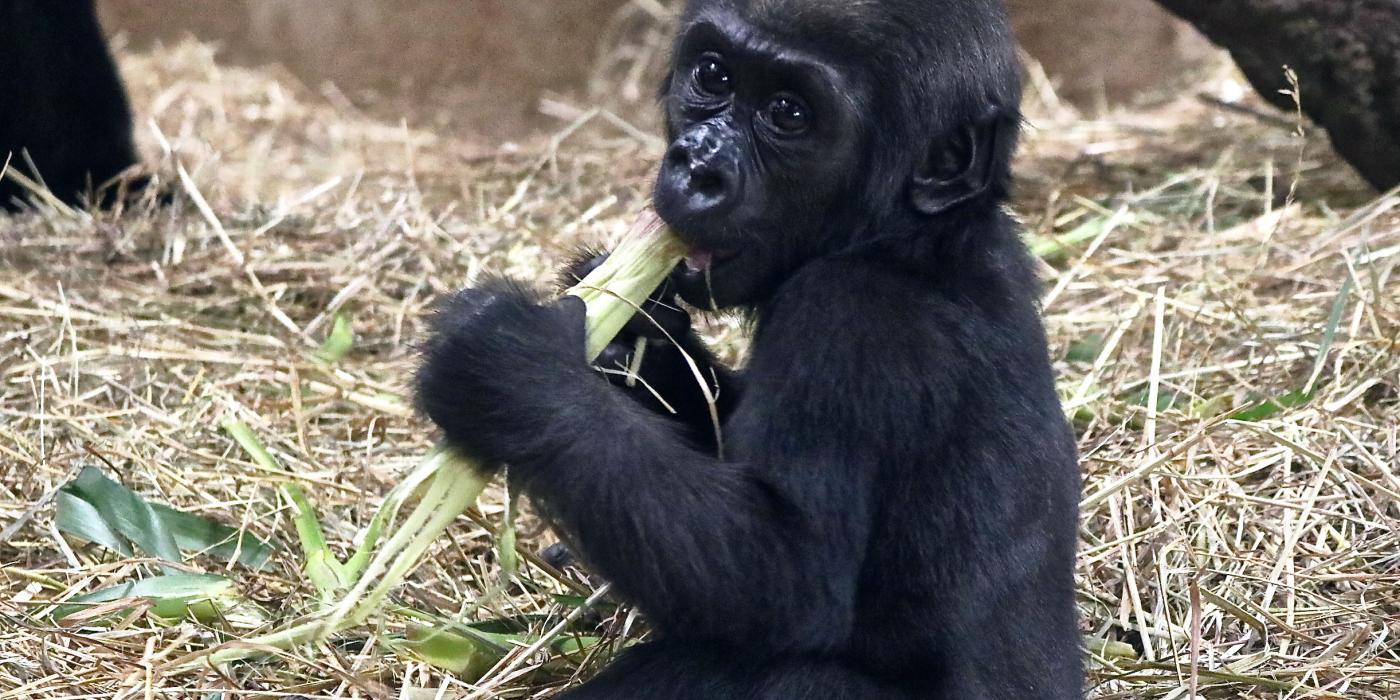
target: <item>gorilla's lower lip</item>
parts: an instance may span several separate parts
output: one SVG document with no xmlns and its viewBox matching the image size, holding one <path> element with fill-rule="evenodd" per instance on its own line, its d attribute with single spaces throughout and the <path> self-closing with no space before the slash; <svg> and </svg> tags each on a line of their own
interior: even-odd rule
<svg viewBox="0 0 1400 700">
<path fill-rule="evenodd" d="M 684 261 L 689 272 L 700 272 L 710 267 L 713 261 L 713 255 L 710 251 L 696 250 L 687 255 Z"/>
<path fill-rule="evenodd" d="M 694 273 L 700 273 L 710 270 L 719 263 L 723 263 L 737 255 L 737 251 L 727 250 L 710 250 L 697 248 L 687 255 L 684 262 L 689 272 Z"/>
</svg>

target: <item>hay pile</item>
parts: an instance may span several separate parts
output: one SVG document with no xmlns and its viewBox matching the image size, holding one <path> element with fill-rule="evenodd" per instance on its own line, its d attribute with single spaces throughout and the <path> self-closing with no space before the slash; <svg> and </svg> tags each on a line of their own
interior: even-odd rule
<svg viewBox="0 0 1400 700">
<path fill-rule="evenodd" d="M 288 619 L 314 604 L 277 483 L 291 475 L 309 492 L 336 548 L 344 550 L 398 474 L 426 451 L 432 434 L 402 398 L 432 298 L 490 270 L 538 280 L 573 246 L 617 232 L 645 197 L 657 140 L 601 115 L 550 143 L 493 152 L 402 126 L 380 124 L 264 72 L 220 68 L 206 46 L 190 43 L 123 59 L 150 161 L 176 203 L 109 214 L 33 213 L 0 221 L 0 668 L 0 698 L 59 697 L 233 697 L 460 697 L 504 692 L 530 698 L 595 669 L 622 638 L 645 633 L 627 611 L 604 606 L 574 620 L 573 629 L 606 638 L 593 654 L 506 660 L 471 685 L 393 652 L 372 635 L 233 669 L 233 675 L 162 673 L 162 664 L 190 650 L 254 633 L 235 624 L 159 626 L 138 613 L 104 628 L 57 624 L 36 615 L 57 600 L 132 578 L 152 565 L 63 541 L 52 523 L 53 492 L 85 465 L 99 466 L 150 499 L 243 527 L 280 548 L 271 568 L 258 574 L 194 560 L 235 578 L 242 593 Z M 1047 266 L 1046 313 L 1063 394 L 1078 429 L 1086 478 L 1080 588 L 1095 694 L 1105 698 L 1188 697 L 1194 683 L 1202 696 L 1390 698 L 1400 694 L 1400 473 L 1400 195 L 1369 200 L 1315 138 L 1300 142 L 1290 127 L 1185 97 L 1158 108 L 1087 121 L 1046 98 L 1037 101 L 1021 167 L 1020 211 Z M 506 495 L 492 490 L 400 594 L 404 604 L 476 621 L 524 615 L 535 632 L 555 627 L 596 584 L 580 572 L 555 573 L 529 556 L 508 593 L 475 604 L 499 579 L 490 530 L 500 523 Z M 230 417 L 248 423 L 289 472 L 275 473 L 250 461 L 217 426 Z M 354 323 L 354 349 L 329 368 L 311 357 L 339 312 Z M 735 355 L 743 350 L 733 322 L 717 322 L 712 333 Z M 550 540 L 527 516 L 520 535 L 528 554 Z M 390 615 L 382 632 L 401 632 L 404 619 Z"/>
</svg>

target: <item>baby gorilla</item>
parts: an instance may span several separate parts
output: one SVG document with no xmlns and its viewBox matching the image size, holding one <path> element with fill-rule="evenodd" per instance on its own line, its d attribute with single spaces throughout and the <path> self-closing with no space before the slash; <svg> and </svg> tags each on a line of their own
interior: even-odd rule
<svg viewBox="0 0 1400 700">
<path fill-rule="evenodd" d="M 1031 262 L 1004 207 L 1019 124 L 1018 68 L 1004 10 L 994 0 L 692 0 L 684 11 L 663 98 L 671 142 L 656 183 L 655 208 L 694 251 L 655 299 L 750 313 L 754 327 L 751 357 L 743 372 L 720 367 L 673 308 L 655 306 L 682 346 L 653 341 L 632 389 L 583 362 L 584 316 L 576 298 L 548 303 L 519 285 L 501 280 L 454 296 L 437 317 L 418 386 L 421 405 L 455 446 L 489 464 L 510 464 L 510 478 L 557 527 L 572 549 L 653 622 L 656 640 L 631 648 L 597 678 L 564 694 L 569 698 L 834 698 L 1061 699 L 1083 697 L 1073 581 L 1079 479 L 1074 444 L 1055 393 Z M 718 440 L 708 404 L 682 349 L 694 359 L 718 400 Z M 626 362 L 634 334 L 608 351 L 605 365 Z M 661 337 L 639 318 L 631 331 Z"/>
</svg>

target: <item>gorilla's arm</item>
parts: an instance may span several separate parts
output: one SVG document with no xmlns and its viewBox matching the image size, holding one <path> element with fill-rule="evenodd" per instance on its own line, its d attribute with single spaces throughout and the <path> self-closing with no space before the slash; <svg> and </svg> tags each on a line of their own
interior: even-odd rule
<svg viewBox="0 0 1400 700">
<path fill-rule="evenodd" d="M 720 459 L 694 448 L 669 421 L 613 390 L 573 355 L 581 345 L 581 315 L 572 304 L 537 307 L 528 295 L 497 289 L 488 303 L 466 302 L 443 316 L 419 385 L 423 406 L 454 443 L 488 461 L 510 463 L 512 479 L 569 537 L 577 552 L 664 629 L 736 641 L 764 639 L 763 649 L 817 649 L 850 635 L 857 582 L 883 484 L 880 444 L 929 443 L 929 436 L 911 422 L 927 417 L 927 410 L 904 417 L 880 377 L 916 375 L 888 350 L 917 347 L 917 358 L 927 347 L 897 339 L 876 324 L 862 298 L 888 306 L 857 274 L 850 283 L 866 285 L 861 295 L 833 284 L 834 275 L 824 273 L 825 297 L 808 288 L 776 300 L 759 328 L 743 399 L 726 425 L 727 458 Z M 814 340 L 812 329 L 848 327 L 857 322 L 880 338 L 845 331 Z"/>
</svg>

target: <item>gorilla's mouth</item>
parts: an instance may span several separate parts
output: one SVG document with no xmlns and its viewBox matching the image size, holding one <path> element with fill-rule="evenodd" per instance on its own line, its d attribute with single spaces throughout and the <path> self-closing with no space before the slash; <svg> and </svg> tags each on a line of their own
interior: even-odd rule
<svg viewBox="0 0 1400 700">
<path fill-rule="evenodd" d="M 719 249 L 713 250 L 695 248 L 687 255 L 684 262 L 688 272 L 695 274 L 709 272 L 720 265 L 737 256 L 738 252 L 734 250 Z"/>
</svg>

